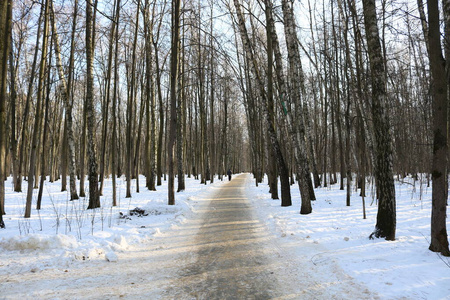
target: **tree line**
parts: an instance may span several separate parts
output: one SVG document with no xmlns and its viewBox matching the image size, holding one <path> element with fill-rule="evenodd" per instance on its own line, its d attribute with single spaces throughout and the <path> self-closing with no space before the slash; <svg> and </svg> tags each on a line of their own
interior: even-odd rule
<svg viewBox="0 0 450 300">
<path fill-rule="evenodd" d="M 223 176 L 227 170 L 253 172 L 257 186 L 267 173 L 271 196 L 285 206 L 292 205 L 290 187 L 296 181 L 300 190 L 302 214 L 311 214 L 315 188 L 336 184 L 347 190 L 346 205 L 351 205 L 351 189 L 357 187 L 364 203 L 367 180 L 375 181 L 374 197 L 378 204 L 377 223 L 371 237 L 395 239 L 396 213 L 394 180 L 409 176 L 432 183 L 432 210 L 430 250 L 449 255 L 446 225 L 448 145 L 448 99 L 450 43 L 450 0 L 411 1 L 337 0 L 309 1 L 273 0 L 170 1 L 158 0 L 108 1 L 88 0 L 54 1 L 6 0 L 0 6 L 0 32 L 5 33 L 0 41 L 0 177 L 12 176 L 15 192 L 22 192 L 24 178 L 28 181 L 25 217 L 30 217 L 34 189 L 38 187 L 37 206 L 39 210 L 45 180 L 61 180 L 61 190 L 68 190 L 71 200 L 88 196 L 90 209 L 99 207 L 105 178 L 111 177 L 113 189 L 112 205 L 117 204 L 116 178 L 123 175 L 126 180 L 126 197 L 132 197 L 131 180 L 145 174 L 146 188 L 153 191 L 167 178 L 169 187 L 168 204 L 175 204 L 175 177 L 178 193 L 185 189 L 184 176 L 193 176 L 205 184 Z M 0 227 L 4 226 L 5 182 L 0 179 Z M 89 195 L 84 192 L 88 179 Z M 278 196 L 278 179 L 282 186 Z"/>
</svg>

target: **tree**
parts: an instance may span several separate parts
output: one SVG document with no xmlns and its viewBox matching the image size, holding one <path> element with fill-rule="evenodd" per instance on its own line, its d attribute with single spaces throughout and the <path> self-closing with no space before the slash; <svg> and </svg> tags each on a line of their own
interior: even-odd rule
<svg viewBox="0 0 450 300">
<path fill-rule="evenodd" d="M 88 169 L 89 191 L 89 202 L 88 209 L 92 209 L 100 207 L 100 201 L 98 189 L 98 179 L 96 155 L 95 142 L 95 126 L 96 128 L 94 105 L 94 93 L 93 70 L 95 35 L 94 37 L 95 28 L 94 23 L 95 18 L 92 13 L 93 7 L 92 0 L 86 0 L 86 62 L 87 66 L 86 81 L 86 106 L 85 110 L 87 119 L 88 141 L 88 145 L 87 149 L 88 153 Z"/>
<path fill-rule="evenodd" d="M 275 33 L 272 27 L 274 22 L 272 15 L 272 5 L 271 1 L 267 0 L 265 2 L 266 27 L 267 45 L 267 67 L 268 65 L 267 78 L 268 82 L 267 87 L 267 97 L 269 114 L 272 116 L 272 122 L 275 122 L 274 117 L 274 104 L 273 81 L 273 62 L 274 52 L 273 48 L 274 39 L 271 35 Z M 274 158 L 273 148 L 268 144 L 268 151 L 269 155 L 268 160 L 268 172 L 270 191 L 272 199 L 278 199 L 278 176 L 276 166 L 276 162 Z"/>
<path fill-rule="evenodd" d="M 134 111 L 134 106 L 136 91 L 135 93 L 136 83 L 136 50 L 138 35 L 140 2 L 138 2 L 135 23 L 134 37 L 132 46 L 131 77 L 129 92 L 127 100 L 127 116 L 126 139 L 126 182 L 127 180 L 126 189 L 126 196 L 127 198 L 131 197 L 131 190 L 132 168 L 132 158 L 133 134 L 132 132 L 134 116 L 136 115 Z M 137 183 L 137 187 L 139 186 Z"/>
<path fill-rule="evenodd" d="M 117 27 L 119 19 L 120 7 L 120 0 L 114 0 L 114 14 L 113 19 L 111 23 L 111 28 L 109 36 L 109 41 L 108 54 L 106 76 L 105 80 L 106 80 L 105 86 L 106 92 L 105 101 L 103 112 L 102 144 L 102 148 L 100 164 L 100 185 L 99 194 L 102 195 L 104 185 L 106 157 L 107 149 L 106 142 L 107 142 L 109 122 L 108 118 L 109 112 L 109 105 L 111 98 L 112 65 L 113 61 L 113 52 L 117 52 L 117 48 L 114 49 L 116 34 Z M 112 171 L 114 177 L 115 170 Z M 115 192 L 113 192 L 113 193 L 115 197 Z M 115 186 L 113 188 L 115 191 Z M 115 178 L 112 180 L 115 181 Z M 113 199 L 113 203 L 115 202 Z"/>
<path fill-rule="evenodd" d="M 26 203 L 24 218 L 30 218 L 33 192 L 33 184 L 36 168 L 36 162 L 40 133 L 42 101 L 44 90 L 45 73 L 47 69 L 47 48 L 49 26 L 48 22 L 49 6 L 49 0 L 46 0 L 42 8 L 44 20 L 42 51 L 41 60 L 39 70 L 36 109 L 31 145 L 29 162 L 30 164 L 28 176 L 28 185 Z"/>
<path fill-rule="evenodd" d="M 117 149 L 117 120 L 116 116 L 118 92 L 119 79 L 118 70 L 119 69 L 118 58 L 119 31 L 117 27 L 115 31 L 115 42 L 114 61 L 114 78 L 112 106 L 112 114 L 113 122 L 112 135 L 112 139 L 110 147 L 111 159 L 111 171 L 113 195 L 112 205 L 115 206 L 117 205 L 117 193 L 116 184 L 117 162 L 117 157 L 118 157 L 116 149 Z M 117 0 L 116 7 L 116 11 L 115 15 L 116 21 L 115 23 L 118 28 L 119 22 L 120 16 L 120 0 Z"/>
<path fill-rule="evenodd" d="M 384 59 L 382 52 L 377 22 L 377 18 L 375 0 L 363 0 L 363 7 L 364 21 L 370 65 L 372 90 L 372 113 L 375 141 L 375 161 L 374 172 L 377 188 L 378 206 L 377 221 L 375 231 L 370 235 L 371 239 L 374 236 L 378 238 L 383 237 L 387 240 L 395 240 L 396 220 L 396 210 L 395 191 L 393 173 L 393 161 L 392 140 L 390 130 L 389 118 L 385 107 L 387 102 L 386 83 L 386 73 Z"/>
<path fill-rule="evenodd" d="M 0 228 L 6 228 L 3 220 L 3 216 L 5 212 L 4 208 L 5 194 L 5 174 L 4 173 L 6 161 L 6 147 L 7 141 L 6 128 L 6 103 L 7 99 L 6 94 L 8 60 L 10 48 L 11 25 L 12 13 L 12 0 L 0 2 L 0 32 L 2 32 L 3 36 L 0 40 Z"/>
<path fill-rule="evenodd" d="M 262 109 L 264 111 L 266 126 L 277 162 L 278 168 L 280 173 L 281 189 L 281 206 L 291 206 L 292 204 L 289 180 L 289 173 L 280 145 L 275 129 L 273 118 L 270 114 L 268 107 L 267 98 L 263 83 L 261 77 L 258 72 L 257 63 L 253 51 L 250 39 L 246 28 L 245 23 L 239 2 L 238 0 L 234 0 L 234 4 L 238 21 L 239 30 L 244 50 L 250 73 L 255 80 L 256 93 L 259 99 L 263 102 Z"/>
<path fill-rule="evenodd" d="M 439 6 L 437 0 L 428 0 L 428 20 L 429 26 L 428 31 L 430 70 L 431 70 L 433 103 L 433 147 L 432 174 L 432 205 L 431 228 L 431 242 L 429 248 L 431 251 L 438 252 L 445 256 L 450 256 L 449 245 L 446 226 L 446 208 L 448 194 L 447 181 L 448 145 L 447 137 L 448 123 L 448 114 L 447 110 L 448 100 L 447 90 L 448 86 L 445 67 L 445 61 L 442 55 L 441 38 L 439 19 Z M 445 1 L 446 8 L 448 9 L 449 1 Z"/>
<path fill-rule="evenodd" d="M 306 140 L 305 138 L 306 134 L 303 106 L 301 102 L 302 92 L 302 84 L 304 84 L 303 74 L 297 41 L 296 26 L 293 11 L 292 3 L 287 0 L 283 0 L 282 3 L 287 50 L 288 48 L 289 71 L 292 86 L 291 97 L 295 107 L 295 117 L 293 125 L 295 134 L 294 138 L 296 149 L 297 170 L 299 178 L 299 184 L 302 202 L 300 214 L 308 214 L 312 212 L 311 199 L 314 194 L 309 184 L 310 178 L 310 174 L 307 157 L 305 144 Z"/>
<path fill-rule="evenodd" d="M 153 77 L 154 72 L 153 67 L 152 45 L 153 33 L 153 18 L 150 22 L 150 12 L 148 0 L 145 1 L 144 16 L 145 51 L 146 63 L 146 78 L 145 76 L 146 84 L 145 90 L 146 100 L 146 127 L 145 131 L 146 133 L 145 154 L 146 174 L 147 178 L 146 183 L 147 188 L 152 191 L 156 190 L 155 184 L 156 174 L 156 118 L 155 113 L 156 109 L 155 102 L 155 87 Z M 153 7 L 153 11 L 156 4 L 154 2 Z"/>
<path fill-rule="evenodd" d="M 53 6 L 53 1 L 51 1 L 51 13 L 52 29 L 56 59 L 56 64 L 61 82 L 62 86 L 62 97 L 64 102 L 65 108 L 66 134 L 67 135 L 69 167 L 70 181 L 70 199 L 72 200 L 79 199 L 76 188 L 75 159 L 75 143 L 73 129 L 73 124 L 72 107 L 73 109 L 72 92 L 73 73 L 74 63 L 75 41 L 76 21 L 78 5 L 78 0 L 76 0 L 74 6 L 74 10 L 72 28 L 72 32 L 69 62 L 68 75 L 67 82 L 64 73 L 62 63 L 61 52 L 58 34 L 56 30 L 56 24 Z"/>
<path fill-rule="evenodd" d="M 177 88 L 179 72 L 179 46 L 180 24 L 180 12 L 181 0 L 172 0 L 172 20 L 171 43 L 170 68 L 170 116 L 168 148 L 168 165 L 169 169 L 168 196 L 168 205 L 175 205 L 174 188 L 174 148 L 176 139 L 177 119 Z"/>
</svg>

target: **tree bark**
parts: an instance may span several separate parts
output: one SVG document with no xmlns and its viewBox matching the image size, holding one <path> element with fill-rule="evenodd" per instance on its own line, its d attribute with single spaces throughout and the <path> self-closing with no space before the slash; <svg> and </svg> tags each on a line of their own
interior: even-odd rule
<svg viewBox="0 0 450 300">
<path fill-rule="evenodd" d="M 146 99 L 147 102 L 146 107 L 147 122 L 146 127 L 146 143 L 145 147 L 146 175 L 147 173 L 146 184 L 147 188 L 152 191 L 156 191 L 155 183 L 156 167 L 155 163 L 156 163 L 155 157 L 156 153 L 156 138 L 155 95 L 154 91 L 155 87 L 153 79 L 152 38 L 153 40 L 153 21 L 150 21 L 150 14 L 148 0 L 145 3 L 144 16 L 146 57 Z"/>
<path fill-rule="evenodd" d="M 210 36 L 210 80 L 211 84 L 210 93 L 210 150 L 210 183 L 214 183 L 214 178 L 216 171 L 216 151 L 215 144 L 216 146 L 215 135 L 215 130 L 214 121 L 215 123 L 214 116 L 215 118 L 214 112 L 215 98 L 214 61 L 214 54 L 215 54 L 213 46 L 214 28 L 213 16 L 214 10 L 214 0 L 211 3 Z"/>
<path fill-rule="evenodd" d="M 277 161 L 278 168 L 280 173 L 282 206 L 291 206 L 292 204 L 289 180 L 289 171 L 284 159 L 278 139 L 276 134 L 275 127 L 272 121 L 273 119 L 268 111 L 266 95 L 263 82 L 258 72 L 257 63 L 252 48 L 241 9 L 240 5 L 238 0 L 234 0 L 234 4 L 238 20 L 238 24 L 241 38 L 251 75 L 254 77 L 256 85 L 256 90 L 258 97 L 263 101 L 262 108 L 264 112 L 268 132 Z"/>
<path fill-rule="evenodd" d="M 126 153 L 126 198 L 130 198 L 131 196 L 132 165 L 133 157 L 133 138 L 132 134 L 133 122 L 135 113 L 133 108 L 135 100 L 136 72 L 136 50 L 138 34 L 139 20 L 139 12 L 140 6 L 138 1 L 138 3 L 135 21 L 135 27 L 134 38 L 132 48 L 131 76 L 130 87 L 130 91 L 128 96 L 127 107 L 127 129 L 126 140 L 127 144 Z"/>
<path fill-rule="evenodd" d="M 154 35 L 152 33 L 152 40 L 153 46 L 155 53 L 156 80 L 156 85 L 158 98 L 159 108 L 159 129 L 157 146 L 156 169 L 156 174 L 157 186 L 161 186 L 162 170 L 162 161 L 163 143 L 164 123 L 165 125 L 164 118 L 164 106 L 162 94 L 161 79 L 161 71 L 159 63 L 159 56 L 158 43 L 159 39 L 160 29 L 162 23 L 160 21 L 156 35 L 156 40 Z"/>
<path fill-rule="evenodd" d="M 179 48 L 180 12 L 181 0 L 172 0 L 172 27 L 171 46 L 170 69 L 170 116 L 168 148 L 169 181 L 168 184 L 168 205 L 175 205 L 174 186 L 174 148 L 176 139 L 177 117 L 177 111 L 176 107 L 177 103 L 177 91 L 178 75 L 179 54 L 178 56 Z"/>
<path fill-rule="evenodd" d="M 16 133 L 16 119 L 17 107 L 16 103 L 17 101 L 16 78 L 16 67 L 14 63 L 13 47 L 13 43 L 12 39 L 9 35 L 8 30 L 10 29 L 5 29 L 6 35 L 9 39 L 9 44 L 10 50 L 8 54 L 9 61 L 10 77 L 10 111 L 11 123 L 10 148 L 10 152 L 12 164 L 12 169 L 13 182 L 14 186 L 15 186 L 19 176 L 19 170 L 17 152 L 18 147 L 18 143 Z M 2 209 L 0 207 L 0 215 Z"/>
<path fill-rule="evenodd" d="M 78 7 L 78 0 L 75 0 L 73 18 L 71 43 L 68 73 L 68 80 L 66 81 L 62 64 L 61 53 L 58 34 L 57 35 L 56 24 L 53 8 L 53 0 L 51 3 L 51 15 L 54 49 L 55 47 L 56 64 L 62 85 L 62 96 L 65 107 L 65 134 L 67 138 L 68 152 L 68 164 L 70 179 L 70 200 L 79 199 L 76 188 L 76 176 L 75 172 L 76 168 L 75 161 L 75 143 L 73 129 L 73 122 L 72 109 L 73 107 L 71 91 L 72 93 L 72 87 L 74 63 L 75 41 L 76 22 Z"/>
<path fill-rule="evenodd" d="M 379 201 L 378 206 L 377 221 L 375 231 L 370 235 L 371 239 L 374 236 L 378 238 L 383 237 L 387 240 L 395 240 L 396 220 L 396 211 L 395 190 L 393 174 L 393 154 L 389 120 L 385 106 L 387 101 L 385 65 L 383 56 L 381 46 L 377 22 L 377 17 L 375 4 L 375 0 L 363 0 L 363 6 L 364 20 L 371 73 L 372 91 L 372 115 L 374 127 L 375 139 L 375 164 L 374 173 L 376 180 Z"/>
<path fill-rule="evenodd" d="M 442 55 L 442 50 L 440 38 L 439 11 L 438 0 L 428 0 L 427 8 L 429 29 L 428 31 L 430 68 L 432 81 L 433 109 L 433 138 L 432 181 L 432 204 L 431 227 L 431 241 L 429 249 L 434 252 L 439 252 L 445 256 L 450 256 L 449 245 L 446 226 L 446 204 L 448 195 L 447 184 L 448 143 L 447 139 L 448 121 L 448 114 L 447 109 L 448 101 L 448 97 L 447 93 L 448 85 L 445 69 L 445 61 Z M 444 7 L 449 8 L 449 2 L 444 0 Z"/>
<path fill-rule="evenodd" d="M 95 36 L 95 28 L 93 25 L 95 20 L 92 14 L 92 0 L 86 0 L 86 62 L 87 66 L 86 83 L 86 110 L 87 118 L 88 140 L 88 163 L 89 197 L 89 202 L 88 209 L 92 209 L 100 207 L 100 199 L 98 189 L 98 179 L 96 155 L 95 142 L 95 125 L 96 127 L 94 104 L 94 93 L 93 70 L 94 54 Z"/>
<path fill-rule="evenodd" d="M 112 115 L 113 123 L 112 134 L 112 138 L 110 147 L 111 157 L 111 162 L 112 192 L 112 206 L 117 206 L 117 193 L 116 184 L 117 162 L 117 150 L 118 146 L 117 137 L 117 120 L 116 115 L 117 105 L 119 78 L 118 72 L 119 70 L 118 56 L 119 36 L 119 30 L 115 30 L 115 47 L 116 51 L 114 51 L 114 81 L 112 103 Z M 120 0 L 117 1 L 117 2 L 115 19 L 116 17 L 116 25 L 118 28 L 119 22 L 120 4 Z"/>
<path fill-rule="evenodd" d="M 177 192 L 185 191 L 184 165 L 183 154 L 184 142 L 183 129 L 185 125 L 184 115 L 186 95 L 185 90 L 185 41 L 184 30 L 182 36 L 181 49 L 181 54 L 182 58 L 180 60 L 181 65 L 178 66 L 179 70 L 179 74 L 178 81 L 179 89 L 177 93 L 177 119 L 176 142 L 177 168 L 178 177 L 177 184 L 178 182 Z M 183 20 L 183 24 L 179 26 L 184 26 L 184 17 Z"/>
<path fill-rule="evenodd" d="M 44 83 L 44 78 L 46 69 L 48 32 L 48 20 L 49 4 L 49 0 L 46 0 L 44 6 L 42 7 L 44 19 L 43 38 L 42 51 L 39 74 L 38 81 L 38 87 L 35 120 L 34 124 L 32 140 L 32 144 L 30 152 L 30 158 L 29 162 L 30 164 L 28 176 L 28 185 L 26 203 L 24 218 L 30 218 L 31 214 L 31 210 L 33 191 L 33 183 L 36 169 L 36 160 L 38 148 L 40 132 L 42 99 L 43 95 Z"/>
<path fill-rule="evenodd" d="M 33 61 L 31 69 L 31 74 L 28 85 L 26 102 L 23 114 L 22 128 L 21 133 L 21 143 L 19 153 L 19 165 L 18 176 L 14 188 L 15 192 L 22 192 L 22 171 L 27 162 L 25 156 L 25 149 L 26 143 L 25 143 L 28 126 L 27 126 L 29 114 L 33 92 L 33 87 L 35 78 L 39 48 L 39 41 L 41 34 L 42 27 L 41 26 L 41 22 L 43 15 L 44 10 L 42 8 L 41 10 L 39 19 L 38 24 L 36 44 Z"/>
<path fill-rule="evenodd" d="M 272 118 L 272 122 L 275 123 L 274 114 L 274 104 L 273 81 L 273 40 L 272 35 L 274 32 L 272 29 L 273 18 L 272 15 L 272 3 L 269 1 L 265 1 L 266 30 L 267 40 L 267 81 L 268 79 L 267 88 L 267 98 L 269 114 L 270 114 Z M 274 158 L 274 153 L 273 149 L 271 145 L 267 145 L 268 151 L 268 170 L 269 186 L 272 199 L 278 199 L 278 176 L 276 166 L 276 162 Z"/>
<path fill-rule="evenodd" d="M 6 94 L 7 77 L 9 49 L 10 45 L 11 31 L 12 7 L 12 0 L 0 2 L 0 30 L 3 34 L 3 36 L 0 40 L 0 228 L 5 228 L 5 224 L 3 220 L 3 216 L 5 212 L 4 206 L 5 202 L 5 176 L 4 172 L 6 163 L 6 146 L 7 142 L 6 127 L 6 103 L 7 99 Z"/>
<path fill-rule="evenodd" d="M 105 170 L 107 147 L 107 142 L 109 122 L 108 121 L 109 109 L 109 105 L 111 101 L 111 90 L 112 68 L 114 45 L 114 41 L 117 33 L 115 33 L 118 21 L 118 16 L 120 9 L 120 0 L 114 0 L 114 14 L 113 19 L 111 23 L 111 28 L 109 38 L 109 44 L 107 66 L 106 75 L 105 94 L 106 92 L 103 111 L 102 142 L 102 150 L 100 164 L 100 184 L 99 195 L 103 195 L 104 184 L 105 174 Z"/>
<path fill-rule="evenodd" d="M 300 214 L 308 214 L 312 212 L 311 199 L 314 194 L 314 192 L 310 190 L 309 179 L 310 181 L 310 173 L 308 164 L 305 144 L 306 140 L 306 134 L 304 116 L 301 100 L 302 87 L 301 86 L 302 82 L 304 82 L 299 51 L 297 42 L 296 27 L 293 12 L 292 3 L 287 0 L 282 0 L 282 7 L 284 19 L 284 26 L 286 39 L 286 43 L 288 51 L 289 68 L 289 72 L 292 82 L 291 97 L 294 102 L 297 114 L 293 126 L 295 126 L 295 131 L 294 140 L 296 144 L 296 155 L 298 179 L 302 203 Z"/>
<path fill-rule="evenodd" d="M 47 67 L 46 96 L 44 108 L 45 108 L 44 114 L 43 125 L 42 149 L 41 156 L 41 160 L 40 181 L 36 209 L 39 210 L 41 209 L 42 198 L 44 185 L 46 177 L 46 159 L 48 156 L 46 150 L 46 143 L 48 130 L 49 108 L 51 84 L 50 77 L 51 72 L 49 67 Z M 51 65 L 52 56 L 50 52 L 49 62 Z M 53 38 L 51 43 L 55 43 Z"/>
</svg>

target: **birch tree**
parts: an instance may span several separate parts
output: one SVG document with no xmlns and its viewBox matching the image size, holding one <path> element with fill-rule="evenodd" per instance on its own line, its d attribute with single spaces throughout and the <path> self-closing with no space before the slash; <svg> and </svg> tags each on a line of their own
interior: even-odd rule
<svg viewBox="0 0 450 300">
<path fill-rule="evenodd" d="M 393 159 L 392 140 L 390 130 L 389 117 L 386 110 L 387 95 L 386 90 L 386 74 L 385 65 L 380 40 L 377 22 L 377 18 L 375 0 L 363 0 L 363 10 L 368 52 L 370 65 L 372 90 L 372 113 L 375 141 L 375 164 L 374 172 L 377 188 L 378 207 L 377 220 L 375 231 L 369 236 L 378 238 L 382 237 L 388 240 L 395 240 L 396 220 L 396 210 L 395 191 L 393 173 Z"/>
<path fill-rule="evenodd" d="M 53 44 L 55 49 L 56 65 L 61 84 L 62 85 L 61 90 L 65 108 L 65 117 L 68 147 L 68 151 L 70 182 L 70 200 L 79 199 L 76 188 L 76 176 L 75 171 L 76 167 L 75 162 L 75 145 L 73 129 L 73 121 L 72 110 L 73 106 L 72 95 L 72 87 L 74 63 L 75 41 L 75 35 L 77 15 L 78 0 L 75 0 L 74 9 L 70 52 L 68 72 L 68 78 L 67 82 L 64 73 L 62 62 L 60 45 L 59 36 L 57 32 L 55 17 L 53 6 L 53 1 L 51 1 L 51 16 L 53 40 Z"/>
<path fill-rule="evenodd" d="M 288 52 L 289 72 L 291 79 L 291 83 L 292 87 L 291 92 L 291 97 L 295 107 L 295 112 L 294 125 L 294 139 L 296 150 L 296 159 L 299 184 L 302 202 L 300 214 L 308 214 L 312 212 L 311 199 L 314 192 L 309 185 L 310 175 L 305 145 L 306 141 L 305 137 L 306 133 L 303 106 L 301 102 L 302 92 L 301 84 L 304 82 L 299 51 L 297 41 L 296 26 L 293 11 L 292 3 L 288 0 L 282 0 L 282 5 L 286 43 Z"/>
</svg>

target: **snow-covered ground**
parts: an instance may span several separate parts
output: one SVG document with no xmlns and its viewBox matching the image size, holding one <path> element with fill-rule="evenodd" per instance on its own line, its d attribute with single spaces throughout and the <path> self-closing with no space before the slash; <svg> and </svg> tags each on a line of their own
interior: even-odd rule
<svg viewBox="0 0 450 300">
<path fill-rule="evenodd" d="M 383 239 L 368 240 L 375 224 L 377 207 L 372 202 L 369 190 L 366 200 L 367 219 L 363 220 L 361 199 L 356 191 L 352 193 L 352 206 L 345 206 L 345 191 L 340 191 L 338 185 L 316 189 L 317 201 L 313 201 L 313 214 L 300 216 L 300 198 L 297 185 L 292 187 L 293 207 L 280 207 L 280 200 L 271 200 L 266 183 L 255 186 L 253 181 L 248 183 L 247 192 L 259 218 L 266 221 L 269 229 L 278 236 L 280 244 L 307 242 L 321 247 L 308 247 L 307 257 L 313 265 L 338 264 L 342 270 L 382 299 L 450 299 L 450 259 L 428 251 L 429 241 L 431 206 L 431 189 L 410 180 L 405 183 L 396 185 L 397 199 L 397 240 L 389 243 Z M 33 203 L 32 218 L 23 219 L 26 194 L 12 192 L 12 183 L 8 181 L 6 193 L 6 214 L 4 218 L 7 228 L 0 230 L 0 285 L 13 275 L 29 273 L 38 273 L 45 270 L 63 268 L 65 272 L 80 263 L 120 260 L 123 253 L 129 253 L 143 244 L 151 242 L 153 238 L 185 225 L 186 218 L 194 212 L 198 204 L 196 196 L 224 183 L 216 179 L 214 185 L 202 185 L 192 178 L 186 178 L 186 192 L 176 194 L 176 206 L 167 206 L 167 183 L 152 192 L 145 188 L 145 178 L 140 177 L 140 193 L 135 193 L 135 180 L 132 187 L 132 198 L 125 198 L 125 181 L 118 179 L 119 206 L 111 207 L 111 181 L 107 180 L 102 201 L 102 209 L 86 210 L 87 204 L 85 199 L 69 201 L 67 192 L 60 192 L 60 182 L 47 183 L 44 192 L 42 210 L 36 211 Z M 137 207 L 144 209 L 147 216 L 130 215 L 130 211 Z M 305 248 L 299 247 L 290 255 L 294 257 L 305 256 Z"/>
<path fill-rule="evenodd" d="M 363 219 L 362 199 L 358 192 L 352 191 L 351 206 L 346 206 L 346 191 L 339 190 L 339 184 L 315 190 L 317 199 L 313 204 L 313 213 L 308 215 L 300 215 L 300 199 L 298 187 L 292 187 L 293 206 L 287 208 L 279 206 L 279 202 L 271 199 L 265 184 L 253 189 L 253 201 L 261 218 L 267 218 L 270 228 L 278 233 L 280 239 L 293 241 L 304 240 L 324 246 L 328 251 L 309 254 L 312 264 L 326 264 L 337 263 L 346 273 L 365 285 L 372 291 L 376 291 L 382 299 L 450 299 L 450 258 L 428 251 L 430 230 L 431 206 L 431 189 L 412 180 L 404 179 L 404 183 L 396 182 L 397 219 L 396 241 L 387 241 L 383 239 L 368 239 L 376 223 L 377 206 L 373 202 L 370 189 L 366 192 L 366 209 L 367 219 Z M 301 255 L 302 249 L 298 248 L 296 255 Z M 450 222 L 447 221 L 447 228 L 450 228 Z"/>
</svg>

